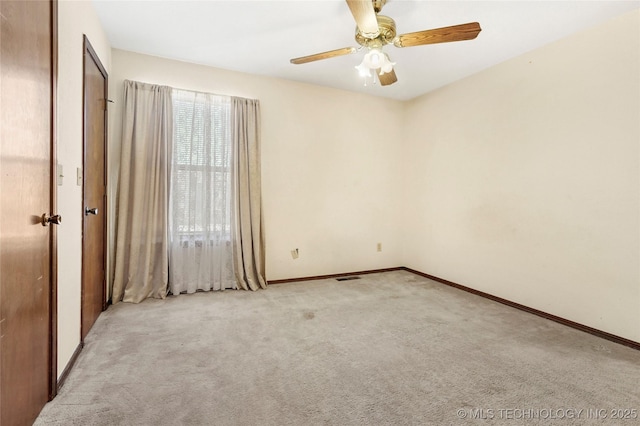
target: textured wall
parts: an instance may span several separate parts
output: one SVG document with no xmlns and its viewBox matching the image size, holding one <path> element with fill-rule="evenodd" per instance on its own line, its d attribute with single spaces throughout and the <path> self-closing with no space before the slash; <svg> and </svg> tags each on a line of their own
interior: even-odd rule
<svg viewBox="0 0 640 426">
<path fill-rule="evenodd" d="M 405 177 L 404 262 L 410 267 L 605 331 L 640 342 L 640 188 L 639 159 L 640 125 L 639 12 L 634 12 L 506 62 L 409 103 L 405 137 L 407 173 Z"/>
</svg>

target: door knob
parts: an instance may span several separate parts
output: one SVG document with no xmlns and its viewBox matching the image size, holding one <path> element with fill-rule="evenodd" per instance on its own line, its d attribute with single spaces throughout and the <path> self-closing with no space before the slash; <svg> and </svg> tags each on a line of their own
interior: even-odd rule
<svg viewBox="0 0 640 426">
<path fill-rule="evenodd" d="M 98 208 L 90 208 L 86 207 L 85 210 L 85 215 L 89 215 L 90 214 L 94 215 L 98 215 Z"/>
<path fill-rule="evenodd" d="M 42 215 L 42 224 L 43 226 L 47 226 L 50 224 L 54 224 L 58 225 L 61 224 L 62 218 L 60 215 L 56 215 L 48 216 L 46 213 Z"/>
</svg>

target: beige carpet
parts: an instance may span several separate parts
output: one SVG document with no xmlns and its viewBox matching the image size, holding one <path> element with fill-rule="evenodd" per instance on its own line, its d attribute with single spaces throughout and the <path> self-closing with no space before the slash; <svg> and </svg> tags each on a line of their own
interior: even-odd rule
<svg viewBox="0 0 640 426">
<path fill-rule="evenodd" d="M 640 405 L 640 352 L 403 271 L 367 275 L 352 281 L 323 280 L 274 285 L 260 292 L 228 291 L 148 300 L 139 305 L 120 304 L 104 312 L 85 341 L 86 345 L 58 397 L 46 406 L 35 424 L 88 425 L 392 425 L 523 424 L 638 424 Z M 619 420 L 611 417 L 624 414 L 637 420 Z"/>
</svg>

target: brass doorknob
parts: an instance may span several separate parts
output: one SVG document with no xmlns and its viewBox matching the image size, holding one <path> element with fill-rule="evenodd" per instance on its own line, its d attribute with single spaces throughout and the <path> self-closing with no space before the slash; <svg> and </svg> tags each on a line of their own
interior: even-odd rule
<svg viewBox="0 0 640 426">
<path fill-rule="evenodd" d="M 61 215 L 56 215 L 48 216 L 46 213 L 42 215 L 42 225 L 44 226 L 48 226 L 49 224 L 53 224 L 57 225 L 61 224 L 62 220 L 62 219 Z"/>
<path fill-rule="evenodd" d="M 90 214 L 94 215 L 98 215 L 98 208 L 92 208 L 86 207 L 85 210 L 85 215 L 89 215 Z"/>
</svg>

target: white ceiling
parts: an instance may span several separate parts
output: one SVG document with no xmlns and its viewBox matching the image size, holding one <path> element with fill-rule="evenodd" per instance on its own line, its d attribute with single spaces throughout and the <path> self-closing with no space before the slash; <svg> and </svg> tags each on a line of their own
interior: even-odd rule
<svg viewBox="0 0 640 426">
<path fill-rule="evenodd" d="M 402 100 L 411 99 L 491 66 L 629 11 L 640 7 L 640 0 L 611 1 L 469 1 L 389 0 L 381 13 L 395 19 L 398 34 L 477 21 L 483 30 L 475 40 L 399 49 L 389 45 L 384 48 L 394 62 L 398 82 L 390 86 L 364 86 L 354 67 L 359 64 L 364 52 L 300 65 L 289 64 L 292 58 L 350 46 L 359 47 L 354 39 L 355 23 L 344 0 L 199 0 L 149 1 L 93 0 L 97 13 L 111 44 L 115 48 L 202 64 L 225 69 L 282 78 Z"/>
</svg>

